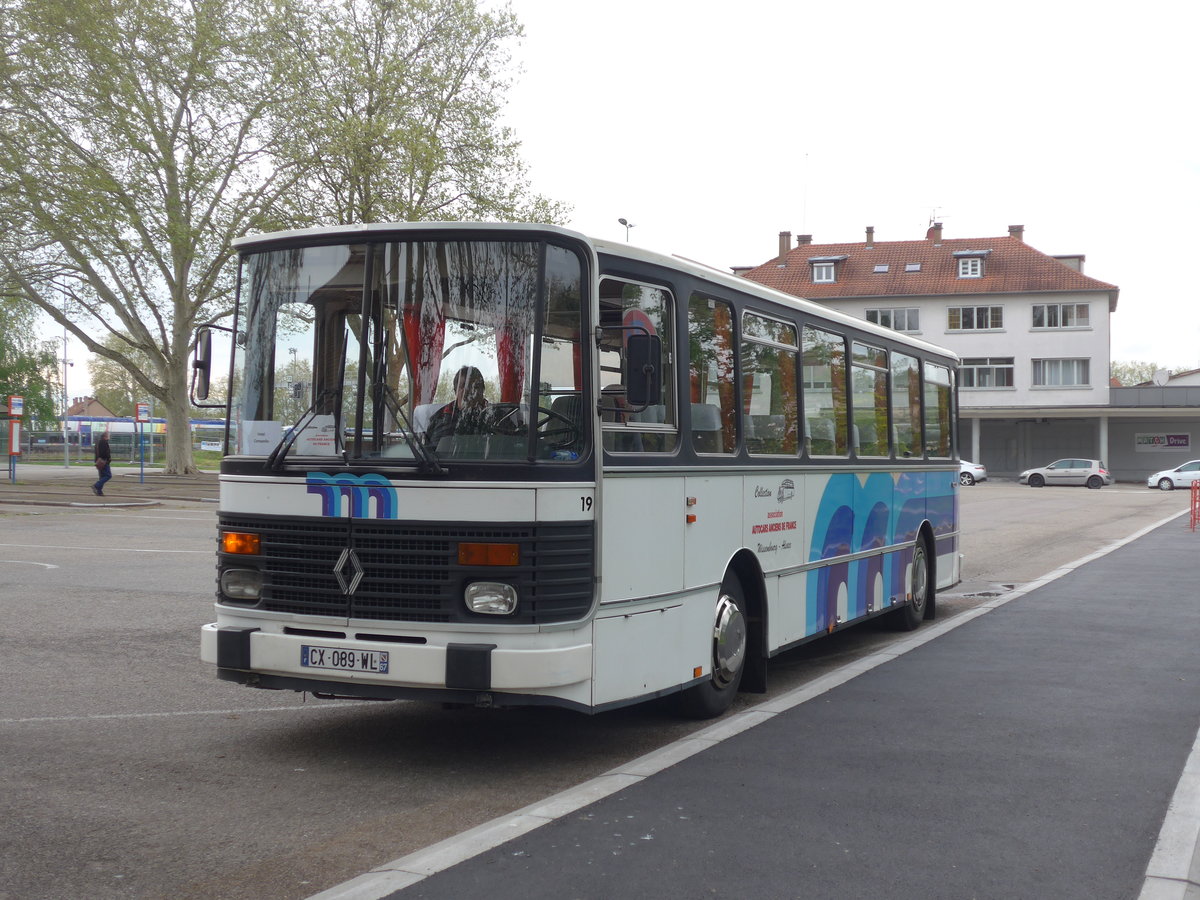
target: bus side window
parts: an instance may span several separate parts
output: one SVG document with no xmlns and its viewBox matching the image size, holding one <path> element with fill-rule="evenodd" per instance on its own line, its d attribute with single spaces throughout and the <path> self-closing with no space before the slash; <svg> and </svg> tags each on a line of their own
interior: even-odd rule
<svg viewBox="0 0 1200 900">
<path fill-rule="evenodd" d="M 797 344 L 796 329 L 793 324 L 747 311 L 742 316 L 741 372 L 743 437 L 747 452 L 753 455 L 797 455 L 799 447 L 798 433 Z"/>
<path fill-rule="evenodd" d="M 600 403 L 603 447 L 610 452 L 634 453 L 671 452 L 678 443 L 674 359 L 674 297 L 667 288 L 606 277 L 600 283 Z M 648 362 L 658 367 L 657 377 L 639 386 L 650 391 L 650 395 L 641 397 L 638 382 L 629 380 L 631 365 L 640 373 Z M 633 400 L 627 385 L 633 386 Z"/>
<path fill-rule="evenodd" d="M 841 335 L 806 326 L 803 333 L 803 396 L 809 453 L 815 456 L 847 456 L 849 446 L 847 384 L 847 362 L 845 340 Z"/>
<path fill-rule="evenodd" d="M 736 450 L 738 413 L 735 396 L 735 386 L 733 317 L 728 303 L 694 293 L 690 298 L 688 310 L 689 380 L 693 413 L 700 406 L 707 406 L 716 412 L 716 427 L 698 428 L 696 421 L 692 423 L 693 439 L 698 435 L 717 435 L 715 442 L 707 437 L 699 438 L 700 444 L 694 444 L 695 452 L 731 454 Z M 700 411 L 704 427 L 712 425 L 711 413 Z"/>
<path fill-rule="evenodd" d="M 891 416 L 893 431 L 893 439 L 896 456 L 903 458 L 922 455 L 921 389 L 917 358 L 896 352 L 891 353 Z"/>
<path fill-rule="evenodd" d="M 925 415 L 925 441 L 927 455 L 934 457 L 951 457 L 951 407 L 953 395 L 952 373 L 947 367 L 926 362 L 924 367 Z"/>
</svg>

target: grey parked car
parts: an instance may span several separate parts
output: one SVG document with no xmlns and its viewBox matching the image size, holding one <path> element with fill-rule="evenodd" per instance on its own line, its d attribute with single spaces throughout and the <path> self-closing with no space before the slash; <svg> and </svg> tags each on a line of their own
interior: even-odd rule
<svg viewBox="0 0 1200 900">
<path fill-rule="evenodd" d="M 1067 458 L 1058 460 L 1044 467 L 1028 469 L 1021 473 L 1019 482 L 1036 488 L 1048 485 L 1077 485 L 1095 489 L 1112 484 L 1113 480 L 1102 460 L 1095 460 Z"/>
</svg>

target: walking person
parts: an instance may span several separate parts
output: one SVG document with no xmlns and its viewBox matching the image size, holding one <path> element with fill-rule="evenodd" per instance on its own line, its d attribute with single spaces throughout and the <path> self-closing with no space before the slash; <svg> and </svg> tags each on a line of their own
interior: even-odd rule
<svg viewBox="0 0 1200 900">
<path fill-rule="evenodd" d="M 99 496 L 103 496 L 103 486 L 112 478 L 111 467 L 111 452 L 109 442 L 109 433 L 107 428 L 95 445 L 95 465 L 98 471 L 99 477 L 98 481 L 92 485 L 93 493 Z"/>
</svg>

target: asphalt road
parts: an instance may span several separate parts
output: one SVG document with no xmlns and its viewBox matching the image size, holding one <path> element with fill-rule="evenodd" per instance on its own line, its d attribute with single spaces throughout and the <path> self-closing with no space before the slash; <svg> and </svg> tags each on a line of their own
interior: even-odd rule
<svg viewBox="0 0 1200 900">
<path fill-rule="evenodd" d="M 211 619 L 214 522 L 213 505 L 165 500 L 155 507 L 73 508 L 0 505 L 0 604 L 6 624 L 0 636 L 0 812 L 0 853 L 5 862 L 0 898 L 245 898 L 299 900 L 393 859 L 565 789 L 696 730 L 699 724 L 677 720 L 666 705 L 650 704 L 591 718 L 556 710 L 448 711 L 435 704 L 325 702 L 220 683 L 198 659 L 198 628 Z M 953 615 L 994 594 L 1033 579 L 1188 506 L 1186 492 L 1164 494 L 1127 484 L 1096 491 L 1062 488 L 1037 491 L 1011 484 L 987 483 L 963 490 L 964 583 L 941 600 L 941 615 Z M 773 660 L 771 698 L 895 639 L 892 633 L 867 625 Z M 740 709 L 767 698 L 743 694 Z"/>
</svg>

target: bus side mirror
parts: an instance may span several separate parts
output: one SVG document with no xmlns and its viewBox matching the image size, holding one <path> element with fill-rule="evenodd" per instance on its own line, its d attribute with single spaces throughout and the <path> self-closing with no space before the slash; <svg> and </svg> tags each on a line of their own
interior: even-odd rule
<svg viewBox="0 0 1200 900">
<path fill-rule="evenodd" d="M 205 400 L 209 397 L 210 383 L 211 357 L 211 331 L 207 328 L 201 328 L 197 333 L 192 362 L 193 376 L 193 397 L 198 400 Z"/>
<path fill-rule="evenodd" d="M 642 333 L 633 333 L 628 336 L 625 352 L 625 370 L 626 402 L 630 408 L 643 408 L 659 402 L 661 398 L 662 356 L 661 337 Z"/>
</svg>

